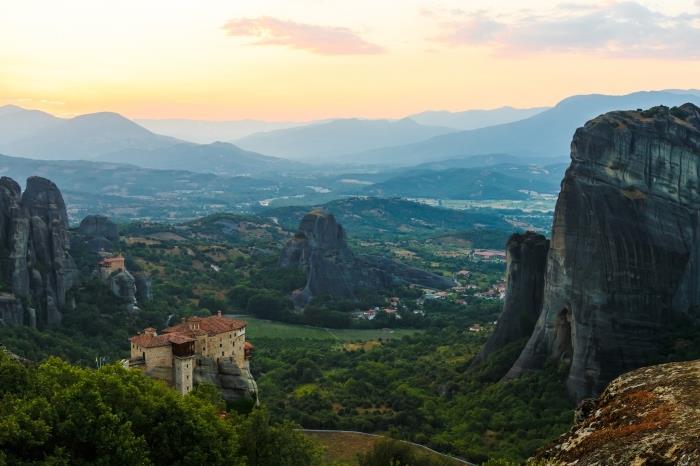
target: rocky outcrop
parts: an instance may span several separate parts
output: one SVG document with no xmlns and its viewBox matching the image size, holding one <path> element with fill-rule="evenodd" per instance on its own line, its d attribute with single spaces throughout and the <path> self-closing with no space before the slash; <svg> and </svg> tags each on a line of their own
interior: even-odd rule
<svg viewBox="0 0 700 466">
<path fill-rule="evenodd" d="M 89 251 L 96 253 L 100 251 L 113 252 L 119 240 L 118 226 L 107 217 L 102 215 L 87 215 L 81 222 L 77 230 L 77 234 L 83 237 Z"/>
<path fill-rule="evenodd" d="M 579 417 L 571 430 L 537 454 L 537 459 L 549 464 L 587 466 L 600 465 L 620 466 L 627 465 L 651 466 L 668 465 L 700 465 L 700 361 L 693 361 L 648 367 L 628 373 L 614 380 L 597 400 L 586 400 L 579 411 Z"/>
<path fill-rule="evenodd" d="M 74 263 L 69 253 L 68 222 L 65 205 L 61 194 L 55 184 L 43 178 L 31 176 L 27 181 L 26 191 L 22 194 L 19 185 L 9 178 L 3 177 L 0 182 L 0 271 L 2 275 L 0 282 L 8 294 L 2 306 L 2 317 L 5 324 L 14 325 L 35 323 L 40 326 L 59 324 L 66 304 L 66 292 L 73 286 L 78 274 Z"/>
<path fill-rule="evenodd" d="M 549 241 L 542 235 L 529 231 L 523 234 L 517 233 L 512 235 L 509 239 L 506 246 L 506 295 L 502 311 L 498 319 L 496 329 L 472 363 L 472 368 L 484 362 L 494 352 L 511 343 L 528 338 L 532 333 L 542 307 L 544 283 L 544 278 Z"/>
<path fill-rule="evenodd" d="M 656 361 L 665 328 L 678 316 L 697 320 L 700 298 L 700 108 L 687 104 L 677 108 L 656 107 L 646 111 L 612 112 L 596 118 L 577 130 L 572 143 L 571 164 L 566 173 L 556 207 L 546 269 L 543 306 L 534 331 L 526 347 L 507 376 L 514 377 L 525 371 L 542 367 L 547 359 L 555 359 L 568 374 L 567 386 L 572 398 L 579 399 L 598 395 L 607 383 L 622 373 Z"/>
<path fill-rule="evenodd" d="M 327 294 L 336 298 L 355 299 L 358 291 L 362 289 L 380 289 L 403 284 L 413 283 L 433 288 L 444 289 L 453 285 L 452 280 L 384 258 L 364 255 L 355 256 L 348 246 L 345 230 L 335 219 L 333 215 L 322 210 L 314 210 L 304 216 L 294 237 L 288 242 L 283 251 L 280 260 L 280 267 L 299 267 L 306 273 L 307 281 L 305 288 L 294 296 L 295 303 L 303 306 L 315 296 Z"/>
<path fill-rule="evenodd" d="M 107 279 L 107 283 L 113 294 L 126 302 L 129 310 L 134 310 L 138 300 L 136 299 L 137 293 L 136 281 L 133 275 L 127 270 L 123 270 L 109 276 Z"/>
<path fill-rule="evenodd" d="M 152 297 L 152 281 L 150 276 L 145 272 L 135 272 L 132 274 L 135 280 L 136 294 L 136 300 L 141 303 L 145 303 L 151 301 Z"/>
<path fill-rule="evenodd" d="M 258 391 L 256 383 L 248 368 L 239 368 L 233 358 L 221 358 L 218 362 L 203 356 L 197 356 L 197 361 L 194 368 L 193 379 L 194 384 L 208 383 L 217 387 L 221 393 L 224 400 L 228 403 L 237 403 L 242 402 L 257 403 L 258 397 Z"/>
</svg>

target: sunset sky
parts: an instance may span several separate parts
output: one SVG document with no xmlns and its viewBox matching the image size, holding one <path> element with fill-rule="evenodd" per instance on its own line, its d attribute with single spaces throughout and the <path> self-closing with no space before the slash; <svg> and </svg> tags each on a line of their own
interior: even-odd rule
<svg viewBox="0 0 700 466">
<path fill-rule="evenodd" d="M 550 105 L 569 95 L 594 92 L 620 94 L 643 89 L 700 88 L 700 0 L 619 2 L 613 1 L 592 2 L 532 0 L 473 0 L 469 1 L 391 0 L 252 0 L 124 0 L 118 1 L 84 0 L 0 0 L 0 104 L 11 103 L 64 116 L 105 110 L 116 111 L 133 118 L 176 117 L 206 119 L 232 119 L 305 120 L 332 117 L 397 117 L 429 109 L 463 110 L 511 105 L 520 107 Z"/>
</svg>

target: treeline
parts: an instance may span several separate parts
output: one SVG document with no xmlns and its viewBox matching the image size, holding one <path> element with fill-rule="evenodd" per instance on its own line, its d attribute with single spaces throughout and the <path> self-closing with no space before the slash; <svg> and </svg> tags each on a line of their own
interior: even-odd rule
<svg viewBox="0 0 700 466">
<path fill-rule="evenodd" d="M 322 464 L 320 449 L 288 423 L 273 423 L 265 410 L 257 410 L 246 416 L 230 413 L 222 414 L 215 390 L 201 388 L 184 397 L 162 384 L 136 372 L 112 365 L 93 370 L 72 366 L 54 357 L 39 365 L 26 365 L 0 351 L 0 465 L 190 465 L 283 466 L 314 466 Z"/>
</svg>

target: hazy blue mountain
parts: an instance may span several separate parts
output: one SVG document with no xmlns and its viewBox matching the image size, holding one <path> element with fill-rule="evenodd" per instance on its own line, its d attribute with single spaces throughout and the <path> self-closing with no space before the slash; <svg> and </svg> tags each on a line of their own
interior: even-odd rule
<svg viewBox="0 0 700 466">
<path fill-rule="evenodd" d="M 472 168 L 452 168 L 444 170 L 413 170 L 405 174 L 368 187 L 366 193 L 375 196 L 423 197 L 428 198 L 474 200 L 488 200 L 503 199 L 516 200 L 529 198 L 528 191 L 534 191 L 540 193 L 555 194 L 559 192 L 560 184 L 568 163 L 544 166 L 507 164 Z"/>
<path fill-rule="evenodd" d="M 110 153 L 99 158 L 102 161 L 134 164 L 146 168 L 172 170 L 183 170 L 201 173 L 210 173 L 229 176 L 252 175 L 264 173 L 300 170 L 304 168 L 302 164 L 284 159 L 262 155 L 257 153 L 244 150 L 230 143 L 217 142 L 208 144 L 181 143 L 151 150 L 129 149 Z"/>
<path fill-rule="evenodd" d="M 426 141 L 362 152 L 342 157 L 343 162 L 353 161 L 360 164 L 374 163 L 381 164 L 413 165 L 426 162 L 480 154 L 502 153 L 520 156 L 561 157 L 569 153 L 570 141 L 576 129 L 592 118 L 609 111 L 643 108 L 659 105 L 676 106 L 688 102 L 700 104 L 700 94 L 683 94 L 676 92 L 652 91 L 618 96 L 602 95 L 598 94 L 574 96 L 563 100 L 553 108 L 521 121 L 473 130 L 457 132 L 434 137 Z"/>
<path fill-rule="evenodd" d="M 471 130 L 495 125 L 508 123 L 528 118 L 549 109 L 549 107 L 523 108 L 522 109 L 506 106 L 490 110 L 470 110 L 457 112 L 443 111 L 428 111 L 415 114 L 407 117 L 417 122 L 424 125 L 454 128 L 457 130 Z"/>
<path fill-rule="evenodd" d="M 454 131 L 450 128 L 427 126 L 421 125 L 410 119 L 390 120 L 341 119 L 300 127 L 255 134 L 235 141 L 240 147 L 250 150 L 296 160 L 323 161 L 349 153 L 387 146 L 419 141 Z"/>
<path fill-rule="evenodd" d="M 17 156 L 50 160 L 64 160 L 93 159 L 110 152 L 134 148 L 145 149 L 155 149 L 178 143 L 176 139 L 155 134 L 116 113 L 103 112 L 78 116 L 70 119 L 61 119 L 30 132 L 22 137 L 0 144 L 0 151 Z M 10 118 L 16 114 L 10 113 L 6 118 Z"/>
<path fill-rule="evenodd" d="M 153 132 L 187 141 L 204 144 L 220 141 L 229 141 L 245 137 L 255 133 L 284 129 L 309 124 L 302 122 L 273 122 L 248 119 L 224 121 L 217 121 L 182 119 L 136 119 L 135 122 Z"/>
<path fill-rule="evenodd" d="M 46 128 L 61 121 L 61 120 L 45 112 L 37 110 L 29 110 L 13 105 L 0 106 L 0 144 L 5 144 L 10 142 L 27 136 L 35 132 Z"/>
</svg>

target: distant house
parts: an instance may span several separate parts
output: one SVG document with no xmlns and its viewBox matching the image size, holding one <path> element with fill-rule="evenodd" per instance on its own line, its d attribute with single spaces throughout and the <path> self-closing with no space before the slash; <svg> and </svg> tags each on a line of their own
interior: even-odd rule
<svg viewBox="0 0 700 466">
<path fill-rule="evenodd" d="M 477 333 L 482 331 L 485 329 L 479 324 L 474 324 L 470 326 L 468 330 L 471 332 L 473 332 Z"/>
<path fill-rule="evenodd" d="M 245 338 L 246 322 L 239 320 L 224 318 L 219 311 L 217 315 L 204 318 L 192 317 L 179 324 L 167 328 L 159 335 L 154 328 L 147 328 L 141 333 L 131 338 L 131 357 L 127 366 L 141 370 L 149 375 L 171 381 L 176 390 L 183 394 L 187 393 L 193 389 L 193 370 L 196 363 L 195 356 L 204 356 L 218 361 L 223 358 L 232 358 L 240 368 L 246 367 L 253 347 Z"/>
</svg>

